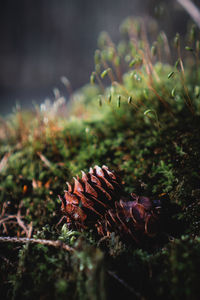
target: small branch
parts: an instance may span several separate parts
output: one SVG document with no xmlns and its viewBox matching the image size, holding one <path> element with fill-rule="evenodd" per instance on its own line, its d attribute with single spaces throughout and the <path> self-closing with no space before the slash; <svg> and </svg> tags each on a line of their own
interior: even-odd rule
<svg viewBox="0 0 200 300">
<path fill-rule="evenodd" d="M 19 205 L 18 210 L 16 215 L 5 215 L 7 205 L 6 202 L 4 202 L 1 215 L 0 216 L 0 226 L 3 225 L 5 231 L 8 235 L 8 233 L 7 229 L 6 224 L 11 223 L 10 221 L 11 219 L 15 219 L 17 220 L 17 224 L 22 228 L 25 233 L 27 238 L 31 238 L 32 231 L 33 229 L 32 222 L 26 226 L 22 219 L 24 219 L 24 216 L 21 216 L 21 209 L 23 204 L 22 200 Z"/>
<path fill-rule="evenodd" d="M 5 218 L 0 218 L 0 225 L 6 223 L 8 222 L 6 221 L 12 219 L 17 218 L 16 215 L 8 215 L 10 216 L 6 216 Z"/>
<path fill-rule="evenodd" d="M 122 279 L 118 277 L 115 273 L 116 272 L 110 271 L 108 269 L 107 273 L 116 280 L 128 290 L 133 294 L 138 298 L 136 299 L 140 299 L 145 300 L 144 296 L 143 296 L 139 293 L 137 292 Z"/>
<path fill-rule="evenodd" d="M 43 160 L 44 165 L 49 168 L 51 169 L 52 168 L 52 164 L 41 152 L 37 152 L 37 153 L 40 158 L 42 162 Z"/>
<path fill-rule="evenodd" d="M 183 6 L 183 7 L 188 13 L 198 26 L 200 29 L 200 12 L 196 5 L 190 0 L 177 0 L 178 3 Z"/>
<path fill-rule="evenodd" d="M 3 202 L 2 213 L 1 211 L 0 219 L 3 215 L 4 217 L 5 211 L 6 213 L 7 203 L 5 202 Z"/>
<path fill-rule="evenodd" d="M 26 238 L 8 237 L 0 237 L 0 242 L 4 242 L 19 243 L 32 243 L 39 244 L 56 247 L 56 248 L 60 248 L 66 251 L 70 252 L 74 252 L 75 250 L 75 249 L 65 244 L 58 240 L 54 241 L 52 240 L 38 239 L 30 238 Z"/>
<path fill-rule="evenodd" d="M 10 154 L 11 153 L 6 153 L 2 159 L 1 158 L 0 165 L 0 172 L 2 172 L 2 170 L 6 167 Z"/>
</svg>

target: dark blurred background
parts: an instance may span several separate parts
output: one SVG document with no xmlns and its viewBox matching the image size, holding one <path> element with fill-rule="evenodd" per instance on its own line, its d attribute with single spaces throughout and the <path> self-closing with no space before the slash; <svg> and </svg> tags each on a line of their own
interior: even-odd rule
<svg viewBox="0 0 200 300">
<path fill-rule="evenodd" d="M 114 41 L 119 40 L 119 26 L 125 17 L 132 15 L 150 16 L 158 19 L 159 26 L 161 30 L 165 30 L 167 34 L 171 36 L 178 32 L 184 33 L 186 29 L 188 14 L 173 0 L 164 1 L 154 0 L 102 0 L 100 1 L 89 0 L 1 0 L 0 9 L 0 114 L 5 114 L 11 112 L 17 101 L 24 107 L 32 106 L 32 102 L 42 103 L 46 97 L 53 98 L 53 88 L 58 87 L 67 98 L 67 93 L 60 81 L 60 77 L 64 75 L 69 79 L 72 85 L 73 89 L 77 89 L 89 81 L 90 74 L 93 69 L 93 53 L 97 46 L 97 40 L 98 36 L 101 31 L 108 31 Z"/>
</svg>

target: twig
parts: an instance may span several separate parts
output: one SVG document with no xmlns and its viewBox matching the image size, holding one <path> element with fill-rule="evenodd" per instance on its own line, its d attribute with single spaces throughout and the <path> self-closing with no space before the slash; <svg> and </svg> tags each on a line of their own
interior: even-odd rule
<svg viewBox="0 0 200 300">
<path fill-rule="evenodd" d="M 2 159 L 1 158 L 0 165 L 0 172 L 6 167 L 8 160 L 8 159 L 10 155 L 10 153 L 6 153 Z"/>
<path fill-rule="evenodd" d="M 1 213 L 0 217 L 1 215 L 1 217 L 4 216 L 5 212 L 6 212 L 7 204 L 8 203 L 4 202 L 3 205 Z"/>
<path fill-rule="evenodd" d="M 37 152 L 38 155 L 43 162 L 44 162 L 45 166 L 49 167 L 47 168 L 52 168 L 52 164 L 41 152 Z"/>
<path fill-rule="evenodd" d="M 130 291 L 128 292 L 130 292 L 139 299 L 145 300 L 145 297 L 143 296 L 138 292 L 137 292 L 122 279 L 118 277 L 115 273 L 115 272 L 108 270 L 107 273 L 116 280 L 128 290 Z"/>
<path fill-rule="evenodd" d="M 21 209 L 23 204 L 22 200 L 19 204 L 18 210 L 16 215 L 5 215 L 7 205 L 6 202 L 4 202 L 2 210 L 0 217 L 0 226 L 3 225 L 4 229 L 4 231 L 8 234 L 7 228 L 5 224 L 10 222 L 11 219 L 15 219 L 17 220 L 17 224 L 22 228 L 25 233 L 27 238 L 30 238 L 32 233 L 33 228 L 32 223 L 32 222 L 26 226 L 23 221 L 24 216 L 21 216 Z"/>
<path fill-rule="evenodd" d="M 24 231 L 26 233 L 26 237 L 29 238 L 31 237 L 32 231 L 32 221 L 28 226 L 28 228 L 27 228 L 22 220 L 21 212 L 21 208 L 23 204 L 22 201 L 21 201 L 19 205 L 18 211 L 16 217 L 18 224 Z"/>
<path fill-rule="evenodd" d="M 54 241 L 52 240 L 38 239 L 30 238 L 26 238 L 8 237 L 0 237 L 0 242 L 4 242 L 19 243 L 33 243 L 45 245 L 63 249 L 66 251 L 70 252 L 74 252 L 75 250 L 75 249 L 65 244 L 58 240 Z"/>
<path fill-rule="evenodd" d="M 188 13 L 194 21 L 195 21 L 199 28 L 200 28 L 200 12 L 196 5 L 190 0 L 177 0 L 178 3 L 183 6 L 183 7 Z"/>
<path fill-rule="evenodd" d="M 7 223 L 7 220 L 13 219 L 18 217 L 15 215 L 8 215 L 10 216 L 6 216 L 6 217 L 2 219 L 0 217 L 0 225 L 5 223 L 6 221 Z"/>
</svg>

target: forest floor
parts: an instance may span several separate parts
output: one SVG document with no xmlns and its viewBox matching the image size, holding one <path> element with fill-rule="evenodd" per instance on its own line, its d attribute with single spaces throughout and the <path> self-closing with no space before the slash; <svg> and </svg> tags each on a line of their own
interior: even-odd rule
<svg viewBox="0 0 200 300">
<path fill-rule="evenodd" d="M 180 38 L 177 34 L 174 41 L 178 59 L 172 64 L 158 62 L 155 50 L 159 52 L 161 47 L 166 51 L 166 44 L 153 44 L 152 48 L 148 45 L 140 42 L 140 33 L 133 31 L 138 37 L 114 46 L 107 34 L 100 37 L 100 49 L 95 54 L 95 71 L 91 77 L 92 83 L 95 79 L 98 84 L 88 84 L 74 95 L 67 105 L 56 90 L 54 103 L 45 103 L 31 111 L 22 111 L 18 109 L 5 119 L 1 119 L 0 136 L 0 205 L 1 209 L 0 222 L 0 288 L 2 299 L 120 299 L 124 296 L 128 299 L 198 299 L 200 291 L 199 279 L 200 259 L 200 145 L 199 141 L 200 125 L 200 89 L 198 82 L 199 41 L 192 41 L 196 45 L 195 49 L 187 47 L 184 51 L 188 53 L 184 63 L 180 55 Z M 161 203 L 163 213 L 161 215 L 163 227 L 159 235 L 149 243 L 141 244 L 132 243 L 116 234 L 115 230 L 104 239 L 99 237 L 93 228 L 82 230 L 68 228 L 64 220 L 59 223 L 62 216 L 59 195 L 63 196 L 67 181 L 72 182 L 73 176 L 80 175 L 81 170 L 87 173 L 94 165 L 105 165 L 116 172 L 122 179 L 126 192 L 148 197 Z M 134 25 L 130 19 L 122 28 L 132 36 Z M 106 88 L 103 82 L 108 76 L 111 80 L 111 84 L 106 83 Z M 192 51 L 195 55 L 194 62 Z"/>
</svg>

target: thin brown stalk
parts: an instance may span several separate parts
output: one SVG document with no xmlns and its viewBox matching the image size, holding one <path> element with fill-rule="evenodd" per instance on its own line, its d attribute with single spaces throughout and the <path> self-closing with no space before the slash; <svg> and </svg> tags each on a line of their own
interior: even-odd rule
<svg viewBox="0 0 200 300">
<path fill-rule="evenodd" d="M 8 159 L 10 155 L 10 153 L 6 153 L 3 157 L 0 162 L 0 172 L 6 167 L 8 160 Z"/>
<path fill-rule="evenodd" d="M 75 249 L 65 244 L 58 240 L 55 241 L 51 240 L 40 239 L 28 238 L 9 237 L 8 237 L 0 237 L 0 242 L 4 242 L 19 243 L 28 243 L 39 244 L 56 247 L 56 248 L 60 248 L 66 251 L 70 252 L 74 252 L 75 250 Z"/>
<path fill-rule="evenodd" d="M 26 235 L 27 238 L 30 238 L 32 233 L 33 228 L 32 223 L 32 222 L 26 226 L 22 219 L 24 219 L 24 216 L 21 216 L 21 208 L 23 204 L 21 200 L 17 213 L 18 214 L 12 215 L 6 215 L 6 210 L 7 204 L 3 205 L 2 211 L 0 217 L 0 226 L 2 225 L 4 229 L 4 230 L 8 235 L 8 231 L 6 225 L 6 224 L 11 223 L 15 223 L 15 222 L 11 220 L 16 219 L 16 223 L 21 227 Z"/>
<path fill-rule="evenodd" d="M 162 103 L 167 110 L 171 115 L 171 116 L 175 117 L 174 116 L 170 107 L 167 102 L 163 99 L 153 87 L 149 84 L 149 88 L 156 96 Z"/>
</svg>

